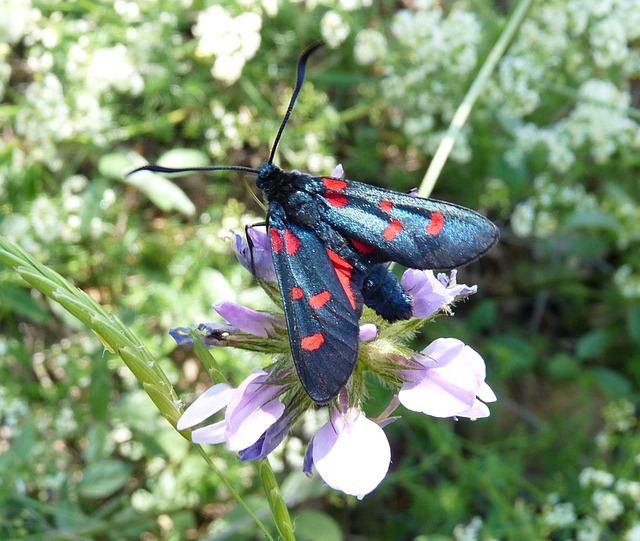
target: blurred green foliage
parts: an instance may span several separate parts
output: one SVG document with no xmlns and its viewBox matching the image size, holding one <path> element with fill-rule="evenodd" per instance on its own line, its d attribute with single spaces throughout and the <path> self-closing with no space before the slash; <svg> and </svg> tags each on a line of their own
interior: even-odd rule
<svg viewBox="0 0 640 541">
<path fill-rule="evenodd" d="M 229 299 L 261 309 L 268 301 L 233 257 L 225 232 L 261 220 L 262 213 L 237 174 L 193 175 L 179 181 L 151 178 L 147 185 L 127 185 L 121 174 L 149 160 L 184 166 L 206 162 L 255 166 L 265 160 L 291 91 L 297 54 L 311 41 L 323 37 L 329 46 L 311 62 L 307 81 L 278 151 L 279 165 L 325 174 L 341 162 L 348 177 L 406 191 L 417 185 L 456 108 L 511 11 L 511 2 L 373 2 L 365 0 L 176 2 L 10 0 L 0 11 L 0 233 L 70 280 L 126 323 L 152 352 L 186 401 L 208 386 L 207 376 L 189 351 L 174 346 L 167 328 L 210 320 L 212 302 Z M 640 437 L 637 424 L 640 381 L 640 91 L 640 11 L 632 0 L 555 0 L 536 4 L 473 112 L 433 195 L 477 209 L 501 225 L 503 242 L 484 259 L 460 271 L 460 281 L 479 284 L 479 294 L 457 309 L 455 318 L 440 318 L 417 343 L 455 335 L 481 352 L 488 365 L 488 381 L 499 396 L 490 418 L 475 423 L 438 420 L 403 411 L 404 422 L 388 426 L 393 458 L 392 471 L 376 492 L 359 503 L 301 477 L 298 463 L 309 435 L 298 434 L 276 460 L 300 539 L 347 539 L 640 539 Z M 255 527 L 204 463 L 162 418 L 130 372 L 69 314 L 28 288 L 14 272 L 0 266 L 0 539 L 256 539 Z M 213 459 L 259 515 L 268 509 L 253 468 L 217 447 Z M 215 358 L 234 384 L 265 360 L 258 355 L 220 349 Z M 381 389 L 371 398 L 372 405 L 385 402 Z"/>
</svg>

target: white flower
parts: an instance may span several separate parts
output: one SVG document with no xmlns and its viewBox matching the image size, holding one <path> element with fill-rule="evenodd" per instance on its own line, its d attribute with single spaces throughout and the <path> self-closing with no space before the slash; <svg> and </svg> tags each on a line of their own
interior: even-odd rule
<svg viewBox="0 0 640 541">
<path fill-rule="evenodd" d="M 399 401 L 408 409 L 437 417 L 459 417 L 477 418 L 488 417 L 490 413 L 486 403 L 495 401 L 496 397 L 491 388 L 485 383 L 486 369 L 483 359 L 477 352 L 456 338 L 439 338 L 433 342 L 419 354 L 414 355 L 415 365 L 402 372 L 405 382 L 398 394 Z"/>
<path fill-rule="evenodd" d="M 609 17 L 600 21 L 592 28 L 590 36 L 590 43 L 592 47 L 592 52 L 594 60 L 599 67 L 606 68 L 612 65 L 622 63 L 629 54 L 625 29 L 621 21 Z"/>
<path fill-rule="evenodd" d="M 391 458 L 389 442 L 382 428 L 374 422 L 366 418 L 365 413 L 354 407 L 343 412 L 333 409 L 331 421 L 323 426 L 314 437 L 307 453 L 305 471 L 310 473 L 312 464 L 328 486 L 348 494 L 357 496 L 359 500 L 377 487 L 387 474 Z"/>
<path fill-rule="evenodd" d="M 387 41 L 383 34 L 373 29 L 366 29 L 359 32 L 356 37 L 354 49 L 354 54 L 355 58 L 358 63 L 367 65 L 383 59 L 387 51 Z"/>
<path fill-rule="evenodd" d="M 131 61 L 126 46 L 119 44 L 113 47 L 98 49 L 94 51 L 86 69 L 86 83 L 97 95 L 112 88 L 120 92 L 130 92 L 135 95 L 141 93 L 144 87 L 144 82 L 142 77 Z"/>
<path fill-rule="evenodd" d="M 35 14 L 33 9 L 31 0 L 4 0 L 0 4 L 0 43 L 7 43 L 11 44 L 16 43 L 27 33 Z"/>
<path fill-rule="evenodd" d="M 612 492 L 604 490 L 596 490 L 592 496 L 592 501 L 596 509 L 596 513 L 598 518 L 603 521 L 608 522 L 612 521 L 619 517 L 624 511 L 624 507 L 617 495 Z"/>
<path fill-rule="evenodd" d="M 593 486 L 603 488 L 608 488 L 612 486 L 615 480 L 615 476 L 609 472 L 596 469 L 592 467 L 586 467 L 579 474 L 579 484 L 584 487 Z"/>
<path fill-rule="evenodd" d="M 260 34 L 262 23 L 261 17 L 257 13 L 246 12 L 236 17 L 230 16 L 222 6 L 214 5 L 199 14 L 196 24 L 193 28 L 193 34 L 199 38 L 196 53 L 200 57 L 216 56 L 211 72 L 213 77 L 229 84 L 233 83 L 239 78 L 245 63 L 254 56 L 259 47 L 261 39 Z"/>
<path fill-rule="evenodd" d="M 329 47 L 334 48 L 339 46 L 348 36 L 350 32 L 349 26 L 338 12 L 332 10 L 325 13 L 320 22 L 321 32 L 324 39 Z"/>
</svg>

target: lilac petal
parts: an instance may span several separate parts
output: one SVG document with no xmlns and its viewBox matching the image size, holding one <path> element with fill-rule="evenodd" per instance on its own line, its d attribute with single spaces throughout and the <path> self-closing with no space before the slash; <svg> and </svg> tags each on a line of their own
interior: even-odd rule
<svg viewBox="0 0 640 541">
<path fill-rule="evenodd" d="M 344 175 L 344 170 L 342 166 L 342 164 L 338 164 L 334 169 L 330 176 L 330 177 L 335 178 L 342 178 Z"/>
<path fill-rule="evenodd" d="M 176 424 L 178 430 L 182 430 L 194 426 L 226 407 L 235 391 L 236 390 L 226 383 L 219 383 L 211 387 L 197 398 L 184 412 Z"/>
<path fill-rule="evenodd" d="M 490 411 L 487 405 L 479 400 L 475 400 L 474 404 L 467 410 L 456 415 L 458 417 L 464 417 L 472 419 L 484 418 L 490 416 Z"/>
<path fill-rule="evenodd" d="M 457 270 L 458 269 L 453 269 L 448 277 L 445 273 L 438 273 L 437 278 L 440 283 L 446 287 L 448 287 L 450 283 L 456 284 Z"/>
<path fill-rule="evenodd" d="M 236 233 L 232 232 L 234 238 L 232 246 L 238 260 L 245 268 L 254 274 L 257 278 L 275 282 L 277 279 L 275 273 L 271 251 L 270 241 L 266 233 L 261 229 L 251 227 L 246 231 L 253 244 L 252 250 L 249 247 L 249 243 L 245 237 Z"/>
<path fill-rule="evenodd" d="M 211 425 L 192 431 L 192 442 L 200 444 L 216 444 L 224 442 L 225 440 L 224 434 L 226 425 L 225 421 L 220 421 Z"/>
<path fill-rule="evenodd" d="M 472 407 L 476 401 L 476 394 L 482 386 L 485 376 L 485 365 L 480 355 L 471 348 L 457 339 L 448 338 L 436 340 L 419 355 L 415 355 L 414 359 L 423 365 L 424 369 L 408 370 L 402 373 L 408 381 L 403 385 L 398 395 L 400 402 L 409 409 L 438 417 L 448 417 L 461 415 Z"/>
<path fill-rule="evenodd" d="M 306 449 L 303 461 L 303 471 L 307 477 L 312 477 L 313 461 L 313 440 L 312 438 Z"/>
<path fill-rule="evenodd" d="M 243 461 L 258 460 L 265 458 L 274 450 L 278 447 L 288 433 L 294 421 L 298 417 L 299 411 L 295 408 L 289 408 L 286 413 L 282 416 L 262 434 L 254 444 L 238 453 L 238 459 Z"/>
<path fill-rule="evenodd" d="M 237 327 L 224 323 L 200 323 L 195 330 L 197 331 L 202 343 L 208 347 L 227 346 L 226 338 L 241 331 Z M 170 328 L 169 333 L 178 345 L 193 346 L 194 344 L 190 333 L 193 329 L 189 327 Z"/>
<path fill-rule="evenodd" d="M 313 462 L 320 476 L 331 487 L 362 499 L 367 494 L 376 488 L 386 475 L 390 462 L 390 447 L 383 430 L 356 408 L 352 408 L 345 414 L 335 413 L 331 422 L 323 426 L 314 437 L 312 450 Z"/>
<path fill-rule="evenodd" d="M 227 428 L 225 434 L 228 450 L 239 450 L 244 449 L 255 443 L 260 437 L 283 413 L 285 406 L 277 398 L 282 391 L 282 386 L 265 383 L 268 376 L 267 372 L 260 370 L 256 370 L 241 383 L 228 404 L 225 417 Z"/>
<path fill-rule="evenodd" d="M 278 318 L 268 313 L 256 311 L 244 306 L 228 301 L 224 301 L 213 304 L 213 308 L 232 325 L 236 327 L 240 330 L 260 337 L 267 338 L 276 334 L 275 326 L 284 327 L 285 323 Z"/>
<path fill-rule="evenodd" d="M 497 401 L 497 397 L 494 392 L 489 386 L 486 382 L 483 382 L 480 388 L 476 393 L 477 397 L 484 402 L 492 402 Z"/>
<path fill-rule="evenodd" d="M 376 325 L 371 323 L 368 323 L 360 325 L 359 338 L 360 342 L 367 342 L 372 340 L 376 338 L 378 334 L 378 329 Z"/>
<path fill-rule="evenodd" d="M 447 291 L 446 287 L 434 276 L 433 271 L 429 270 L 424 271 L 413 269 L 408 269 L 404 274 L 401 280 L 401 284 L 406 291 L 411 295 L 413 303 L 413 316 L 419 318 L 428 318 L 454 299 Z"/>
<path fill-rule="evenodd" d="M 452 269 L 449 276 L 444 273 L 439 273 L 437 277 L 440 282 L 454 295 L 454 298 L 470 296 L 471 295 L 477 293 L 477 285 L 469 286 L 465 284 L 457 284 L 457 269 Z"/>
<path fill-rule="evenodd" d="M 477 292 L 477 286 L 468 286 L 464 284 L 455 284 L 455 274 L 452 270 L 451 279 L 441 272 L 437 278 L 431 270 L 408 269 L 404 274 L 401 280 L 402 287 L 411 295 L 413 302 L 413 317 L 424 318 L 429 317 L 448 304 L 454 301 L 457 297 L 470 295 Z"/>
<path fill-rule="evenodd" d="M 193 340 L 190 333 L 192 328 L 186 327 L 180 327 L 178 328 L 173 328 L 169 330 L 169 334 L 175 341 L 177 345 L 182 345 L 193 346 Z"/>
</svg>

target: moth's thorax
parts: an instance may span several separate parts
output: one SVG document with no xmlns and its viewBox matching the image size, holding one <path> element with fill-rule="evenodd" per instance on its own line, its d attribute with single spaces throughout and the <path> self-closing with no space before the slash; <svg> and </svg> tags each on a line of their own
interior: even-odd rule
<svg viewBox="0 0 640 541">
<path fill-rule="evenodd" d="M 277 166 L 271 163 L 266 163 L 258 169 L 258 175 L 256 181 L 256 185 L 264 194 L 268 201 L 278 201 L 285 204 L 293 197 L 302 192 L 308 192 L 313 184 L 314 178 L 304 173 L 284 171 Z"/>
<path fill-rule="evenodd" d="M 317 185 L 318 180 L 310 175 L 304 173 L 284 171 L 272 163 L 266 163 L 258 169 L 258 174 L 255 185 L 264 193 L 266 200 L 270 203 L 279 203 L 288 219 L 306 227 L 315 227 L 322 218 L 322 208 L 318 204 L 316 197 L 319 189 Z"/>
</svg>

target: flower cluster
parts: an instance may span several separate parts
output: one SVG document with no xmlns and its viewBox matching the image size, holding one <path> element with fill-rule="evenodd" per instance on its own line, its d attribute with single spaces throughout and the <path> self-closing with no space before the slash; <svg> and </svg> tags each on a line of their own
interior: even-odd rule
<svg viewBox="0 0 640 541">
<path fill-rule="evenodd" d="M 472 13 L 462 8 L 445 12 L 440 2 L 424 0 L 412 3 L 414 9 L 399 10 L 392 21 L 391 30 L 399 45 L 402 61 L 385 66 L 387 76 L 383 83 L 384 92 L 400 110 L 407 113 L 402 126 L 407 137 L 426 153 L 434 153 L 444 133 L 434 129 L 440 119 L 450 120 L 462 95 L 462 89 L 459 84 L 476 66 L 481 37 L 479 19 Z M 355 42 L 359 48 L 358 55 L 362 62 L 371 60 L 362 50 L 362 40 L 372 43 L 373 50 L 370 57 L 375 58 L 384 40 L 369 33 Z M 452 159 L 462 163 L 468 161 L 470 154 L 465 132 L 452 150 Z M 459 89 L 460 93 L 451 90 Z"/>
<path fill-rule="evenodd" d="M 390 416 L 400 404 L 410 410 L 437 417 L 465 417 L 473 419 L 490 415 L 486 403 L 497 399 L 485 380 L 485 363 L 477 352 L 456 338 L 438 338 L 419 353 L 410 351 L 403 343 L 403 336 L 416 327 L 416 321 L 394 323 L 394 332 L 389 331 L 390 325 L 366 310 L 361 322 L 359 367 L 330 408 L 330 419 L 313 436 L 306 450 L 303 469 L 310 475 L 313 467 L 330 487 L 361 498 L 373 490 L 387 474 L 391 458 L 390 446 L 383 429 L 397 418 Z M 217 383 L 197 399 L 185 412 L 178 424 L 178 429 L 192 428 L 224 409 L 224 418 L 192 431 L 192 440 L 199 443 L 225 443 L 228 449 L 237 452 L 240 460 L 255 460 L 265 458 L 279 446 L 294 424 L 313 404 L 302 388 L 292 366 L 284 316 L 276 313 L 261 312 L 230 302 L 219 302 L 213 308 L 227 321 L 223 323 L 202 323 L 197 327 L 201 340 L 208 346 L 230 346 L 272 353 L 278 357 L 275 363 L 265 369 L 255 370 L 236 389 L 225 383 Z M 433 272 L 408 269 L 400 282 L 413 299 L 413 318 L 427 319 L 448 308 L 451 304 L 476 292 L 476 287 L 456 283 L 456 273 L 435 276 Z M 250 228 L 251 249 L 244 237 L 236 234 L 233 247 L 241 264 L 251 271 L 269 294 L 276 299 L 278 294 L 268 236 L 262 229 Z M 373 420 L 363 410 L 365 384 L 362 373 L 368 369 L 388 385 L 397 389 L 397 394 L 383 413 Z M 191 329 L 175 328 L 170 332 L 178 344 L 192 344 Z"/>
<path fill-rule="evenodd" d="M 194 35 L 199 38 L 196 54 L 202 57 L 215 56 L 215 60 L 210 72 L 214 78 L 231 84 L 238 80 L 241 74 L 245 63 L 253 57 L 258 49 L 261 41 L 260 32 L 262 20 L 258 14 L 246 12 L 233 18 L 222 6 L 214 5 L 199 14 L 197 22 L 193 29 Z"/>
</svg>

